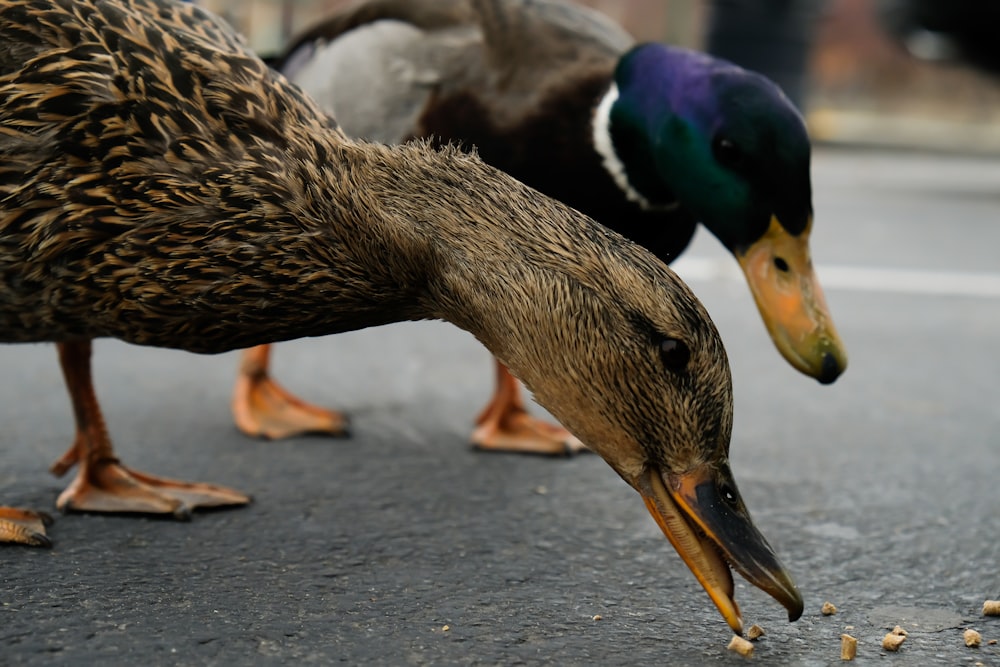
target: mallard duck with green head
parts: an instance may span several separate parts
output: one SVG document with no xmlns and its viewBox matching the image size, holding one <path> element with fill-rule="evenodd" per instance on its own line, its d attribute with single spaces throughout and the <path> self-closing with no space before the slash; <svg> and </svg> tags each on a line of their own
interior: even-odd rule
<svg viewBox="0 0 1000 667">
<path fill-rule="evenodd" d="M 539 400 L 632 486 L 735 631 L 742 630 L 730 566 L 785 605 L 793 621 L 803 612 L 801 595 L 746 511 L 727 459 L 732 425 L 732 387 L 723 344 L 707 313 L 681 281 L 651 253 L 568 207 L 528 187 L 473 155 L 420 142 L 394 146 L 351 140 L 298 88 L 264 65 L 223 22 L 187 3 L 165 0 L 0 0 L 0 340 L 7 343 L 56 341 L 76 420 L 76 438 L 56 469 L 80 468 L 57 502 L 65 510 L 185 514 L 193 507 L 245 503 L 246 495 L 224 487 L 159 478 L 127 467 L 116 457 L 91 379 L 91 340 L 101 337 L 208 354 L 297 337 L 323 335 L 406 320 L 442 319 L 468 330 L 525 382 Z M 46 545 L 42 514 L 4 507 L 0 511 L 0 541 Z"/>
<path fill-rule="evenodd" d="M 393 144 L 420 136 L 475 149 L 484 160 L 643 245 L 668 263 L 682 253 L 701 222 L 738 260 L 773 342 L 792 366 L 824 383 L 833 382 L 846 368 L 846 355 L 814 270 L 808 245 L 813 221 L 810 172 L 810 142 L 801 116 L 775 84 L 762 76 L 698 52 L 652 43 L 639 44 L 607 18 L 587 8 L 552 0 L 363 0 L 353 3 L 296 40 L 276 65 L 337 117 L 348 134 Z M 277 438 L 307 431 L 341 432 L 344 417 L 300 401 L 270 378 L 267 347 L 246 353 L 232 404 L 237 423 L 247 434 Z M 479 447 L 561 454 L 580 445 L 568 432 L 532 418 L 526 411 L 516 382 L 498 361 L 496 393 L 480 417 L 472 440 Z"/>
</svg>

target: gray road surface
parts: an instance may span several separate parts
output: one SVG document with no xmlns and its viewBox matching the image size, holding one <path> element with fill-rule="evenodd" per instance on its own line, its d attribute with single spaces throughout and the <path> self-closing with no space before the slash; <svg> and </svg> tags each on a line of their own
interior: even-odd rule
<svg viewBox="0 0 1000 667">
<path fill-rule="evenodd" d="M 276 373 L 302 396 L 349 411 L 355 437 L 338 442 L 315 438 L 278 443 L 245 440 L 231 426 L 227 405 L 237 356 L 202 357 L 102 341 L 94 348 L 98 388 L 121 457 L 135 467 L 159 474 L 230 484 L 255 495 L 246 509 L 197 514 L 192 522 L 75 514 L 57 517 L 54 549 L 0 548 L 0 665 L 479 664 L 744 664 L 725 648 L 731 634 L 703 591 L 659 532 L 636 495 L 595 455 L 556 460 L 472 452 L 465 443 L 472 418 L 492 388 L 489 356 L 469 335 L 442 323 L 417 323 L 283 345 L 277 349 Z M 851 357 L 847 374 L 826 388 L 788 368 L 769 343 L 748 294 L 716 242 L 701 235 L 681 270 L 710 309 L 727 343 L 734 374 L 736 418 L 732 449 L 734 473 L 757 523 L 796 577 L 806 600 L 805 617 L 790 625 L 774 600 L 738 580 L 737 592 L 746 621 L 766 628 L 752 662 L 770 665 L 839 665 L 839 635 L 846 630 L 860 640 L 857 665 L 1000 665 L 1000 619 L 979 616 L 983 600 L 1000 598 L 1000 352 L 1000 160 L 824 149 L 814 160 L 817 218 L 813 245 L 821 279 Z M 52 346 L 2 346 L 0 501 L 49 509 L 65 483 L 45 473 L 72 437 L 71 416 Z M 881 636 L 898 623 L 911 633 L 898 654 L 880 651 Z M 963 628 L 978 628 L 985 640 L 978 650 L 962 645 Z M 819 608 L 828 599 L 841 611 L 825 618 Z"/>
</svg>

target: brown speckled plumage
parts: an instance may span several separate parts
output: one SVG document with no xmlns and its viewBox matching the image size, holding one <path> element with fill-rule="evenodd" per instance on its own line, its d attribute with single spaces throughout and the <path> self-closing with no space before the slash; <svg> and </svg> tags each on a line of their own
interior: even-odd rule
<svg viewBox="0 0 1000 667">
<path fill-rule="evenodd" d="M 91 388 L 88 340 L 105 335 L 140 344 L 213 352 L 300 336 L 321 335 L 408 319 L 443 318 L 473 333 L 533 389 L 538 399 L 651 502 L 674 506 L 663 487 L 694 468 L 709 470 L 727 484 L 732 400 L 728 367 L 720 339 L 702 306 L 670 270 L 645 250 L 471 156 L 418 143 L 397 147 L 351 142 L 296 88 L 265 67 L 222 24 L 197 8 L 168 0 L 0 0 L 0 211 L 0 341 L 57 341 L 78 420 L 77 442 L 55 467 L 59 473 L 80 462 L 82 472 L 60 499 L 60 506 L 99 510 L 183 512 L 189 489 L 164 504 L 158 490 L 178 485 L 127 470 L 115 458 Z M 690 349 L 690 361 L 675 369 L 665 365 L 660 346 L 665 338 L 680 340 Z M 245 497 L 198 485 L 208 504 L 245 502 Z M 0 511 L 0 538 L 4 529 L 17 515 Z"/>
</svg>

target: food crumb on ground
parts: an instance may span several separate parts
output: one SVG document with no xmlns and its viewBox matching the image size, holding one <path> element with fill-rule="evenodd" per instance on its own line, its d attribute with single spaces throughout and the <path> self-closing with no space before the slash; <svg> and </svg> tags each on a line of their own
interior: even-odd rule
<svg viewBox="0 0 1000 667">
<path fill-rule="evenodd" d="M 450 630 L 450 626 L 449 625 L 445 625 L 440 629 L 444 632 L 448 632 Z"/>
<path fill-rule="evenodd" d="M 841 634 L 841 660 L 846 661 L 850 661 L 854 659 L 856 655 L 857 645 L 857 639 L 847 634 Z"/>
<path fill-rule="evenodd" d="M 983 605 L 982 615 L 986 616 L 1000 616 L 1000 600 L 986 600 Z"/>
<path fill-rule="evenodd" d="M 901 645 L 905 641 L 907 634 L 898 634 L 894 632 L 886 634 L 882 642 L 882 649 L 893 652 L 898 651 Z"/>
<path fill-rule="evenodd" d="M 752 656 L 754 649 L 754 645 L 749 641 L 735 634 L 727 647 L 728 650 L 733 651 L 744 657 L 748 658 Z"/>
<path fill-rule="evenodd" d="M 837 613 L 837 609 L 830 601 L 825 601 L 821 608 L 821 614 L 825 616 L 833 615 Z"/>
<path fill-rule="evenodd" d="M 753 641 L 757 639 L 766 634 L 763 628 L 757 624 L 753 624 L 747 631 L 747 640 Z"/>
<path fill-rule="evenodd" d="M 981 634 L 973 629 L 969 628 L 964 631 L 963 636 L 964 642 L 967 647 L 979 647 L 982 640 Z"/>
<path fill-rule="evenodd" d="M 592 616 L 592 620 L 595 621 L 599 621 L 603 619 L 602 615 L 598 614 Z"/>
<path fill-rule="evenodd" d="M 988 645 L 996 645 L 998 642 L 998 640 L 994 639 L 992 639 L 988 641 Z"/>
</svg>

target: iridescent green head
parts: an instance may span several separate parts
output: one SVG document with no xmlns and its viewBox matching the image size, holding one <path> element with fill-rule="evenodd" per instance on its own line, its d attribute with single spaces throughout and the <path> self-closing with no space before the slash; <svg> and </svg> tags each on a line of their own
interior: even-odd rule
<svg viewBox="0 0 1000 667">
<path fill-rule="evenodd" d="M 701 53 L 657 44 L 642 44 L 623 55 L 617 67 L 612 86 L 598 108 L 595 124 L 595 142 L 614 178 L 630 198 L 647 207 L 676 203 L 703 224 L 734 254 L 743 269 L 769 332 L 781 352 L 795 367 L 825 383 L 834 381 L 846 366 L 846 357 L 813 270 L 808 243 L 812 220 L 809 138 L 801 115 L 778 87 L 765 77 Z"/>
</svg>

